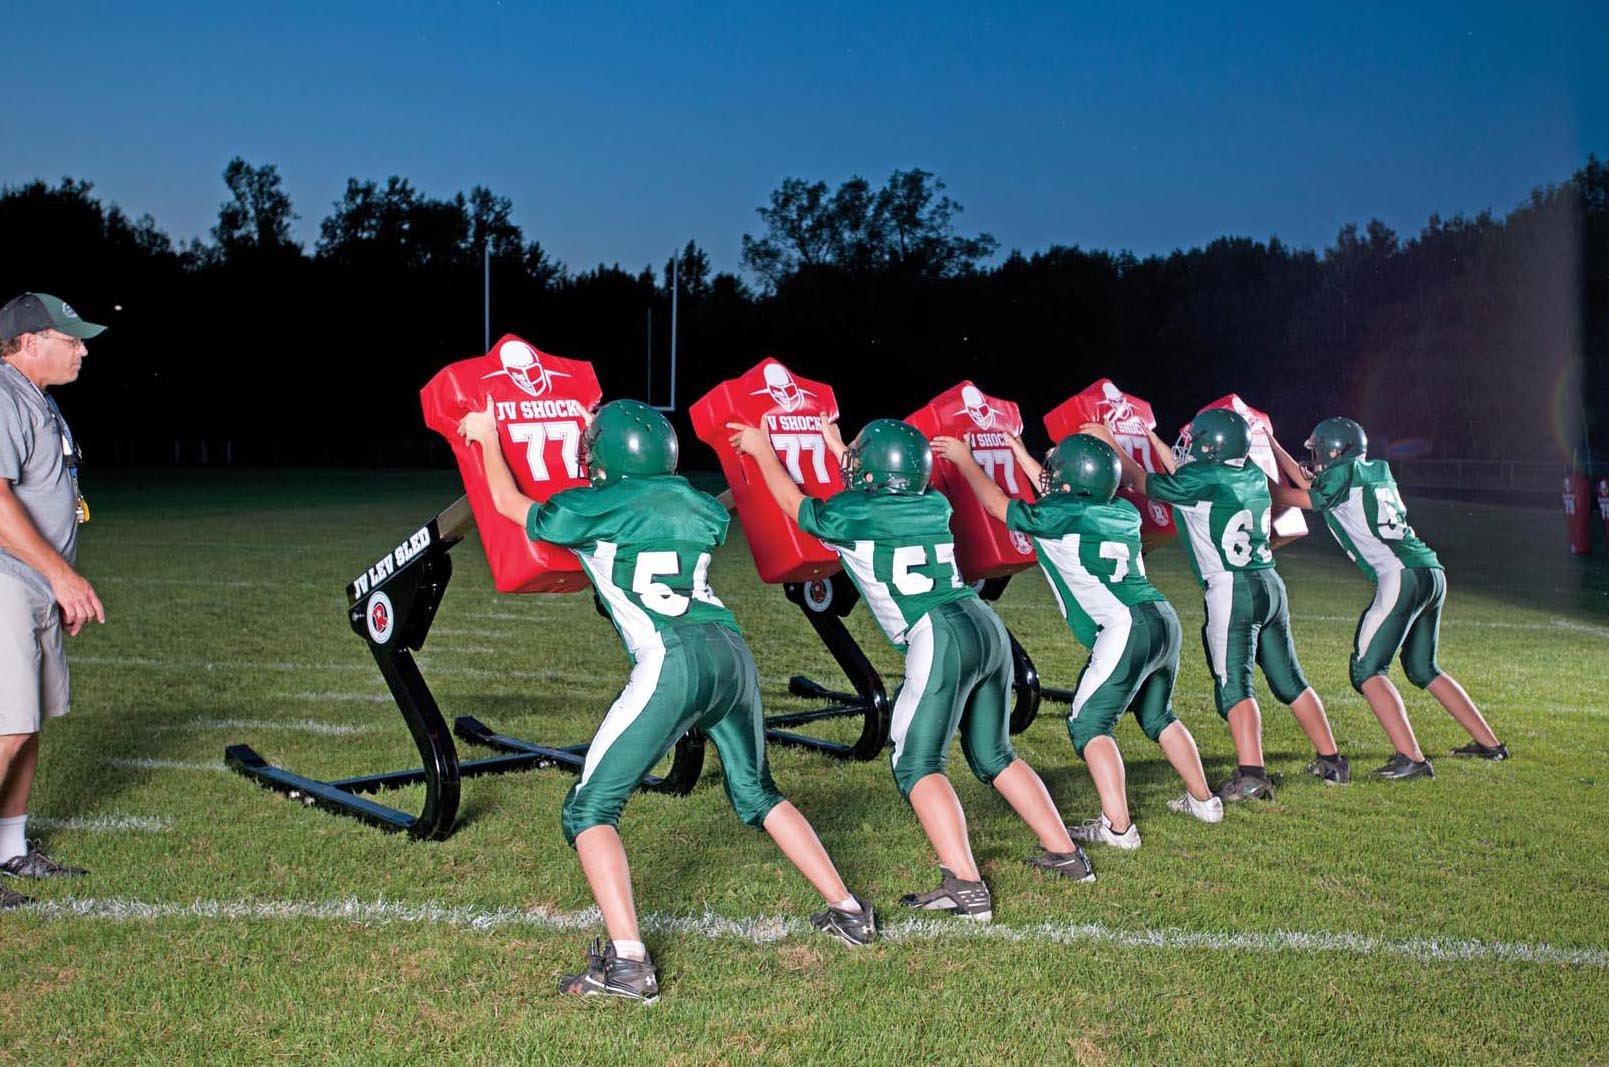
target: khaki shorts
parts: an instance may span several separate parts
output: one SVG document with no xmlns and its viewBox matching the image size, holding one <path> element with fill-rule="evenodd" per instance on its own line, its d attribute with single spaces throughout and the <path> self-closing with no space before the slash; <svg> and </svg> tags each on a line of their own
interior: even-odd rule
<svg viewBox="0 0 1609 1067">
<path fill-rule="evenodd" d="M 44 718 L 61 716 L 69 710 L 69 679 L 60 614 L 54 600 L 19 579 L 0 574 L 0 734 L 37 734 Z"/>
</svg>

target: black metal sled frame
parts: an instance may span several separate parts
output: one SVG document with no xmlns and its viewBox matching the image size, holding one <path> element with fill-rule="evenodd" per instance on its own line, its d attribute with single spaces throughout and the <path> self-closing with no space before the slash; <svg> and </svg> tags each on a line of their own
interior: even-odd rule
<svg viewBox="0 0 1609 1067">
<path fill-rule="evenodd" d="M 888 742 L 892 708 L 882 679 L 842 622 L 860 597 L 851 580 L 841 571 L 827 578 L 783 585 L 786 597 L 798 606 L 854 688 L 853 693 L 830 689 L 802 675 L 792 676 L 788 687 L 791 695 L 832 702 L 816 710 L 771 715 L 766 718 L 766 738 L 773 743 L 806 748 L 839 758 L 868 761 L 877 757 Z M 814 722 L 861 716 L 862 731 L 855 743 L 847 744 L 798 733 L 786 728 Z"/>
<path fill-rule="evenodd" d="M 498 751 L 498 755 L 460 762 L 453 736 L 413 656 L 424 644 L 452 574 L 450 552 L 474 524 L 467 498 L 460 498 L 347 586 L 348 619 L 355 632 L 367 642 L 419 752 L 420 768 L 330 780 L 312 779 L 271 764 L 247 744 L 233 744 L 224 751 L 228 767 L 270 789 L 334 813 L 355 817 L 380 829 L 429 840 L 445 840 L 455 828 L 460 800 L 460 781 L 465 778 L 553 767 L 580 772 L 588 745 L 549 746 L 500 735 L 469 715 L 455 719 L 454 731 L 462 740 Z M 676 744 L 671 768 L 664 778 L 645 777 L 642 788 L 679 795 L 692 791 L 704 760 L 704 738 L 691 732 Z M 368 799 L 363 795 L 423 783 L 427 795 L 418 816 Z"/>
<path fill-rule="evenodd" d="M 1007 632 L 1013 659 L 1013 704 L 1009 721 L 1009 733 L 1013 735 L 1023 733 L 1036 718 L 1042 697 L 1058 691 L 1046 689 L 1031 658 L 1008 626 Z M 977 586 L 980 598 L 991 604 L 999 599 L 1010 580 L 1009 576 L 982 580 Z M 1071 701 L 1070 693 L 1066 700 Z"/>
</svg>

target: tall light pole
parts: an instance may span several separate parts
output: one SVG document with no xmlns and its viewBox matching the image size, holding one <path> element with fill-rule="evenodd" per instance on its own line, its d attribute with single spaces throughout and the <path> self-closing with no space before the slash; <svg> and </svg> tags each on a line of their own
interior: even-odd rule
<svg viewBox="0 0 1609 1067">
<path fill-rule="evenodd" d="M 483 236 L 483 351 L 490 351 L 490 258 L 489 237 Z"/>
<path fill-rule="evenodd" d="M 677 409 L 677 335 L 679 288 L 679 253 L 673 255 L 671 263 L 671 294 L 670 351 L 670 381 L 669 404 L 661 405 L 652 403 L 652 310 L 650 305 L 648 316 L 648 369 L 647 373 L 648 397 L 651 406 L 660 411 L 671 412 Z"/>
</svg>

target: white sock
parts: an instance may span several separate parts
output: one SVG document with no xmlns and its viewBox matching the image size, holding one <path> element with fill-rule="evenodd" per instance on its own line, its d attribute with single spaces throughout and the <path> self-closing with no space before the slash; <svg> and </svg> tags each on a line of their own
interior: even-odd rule
<svg viewBox="0 0 1609 1067">
<path fill-rule="evenodd" d="M 25 828 L 27 820 L 27 814 L 10 818 L 0 818 L 0 863 L 26 854 Z"/>
<path fill-rule="evenodd" d="M 647 959 L 647 952 L 645 944 L 641 941 L 616 939 L 612 941 L 617 957 L 641 962 Z"/>
<path fill-rule="evenodd" d="M 861 905 L 855 897 L 851 896 L 842 901 L 831 906 L 838 910 L 851 913 L 860 913 L 862 909 Z"/>
</svg>

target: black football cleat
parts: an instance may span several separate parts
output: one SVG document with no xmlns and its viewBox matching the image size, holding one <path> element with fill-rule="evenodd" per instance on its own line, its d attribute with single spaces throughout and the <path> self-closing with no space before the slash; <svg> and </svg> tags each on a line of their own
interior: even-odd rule
<svg viewBox="0 0 1609 1067">
<path fill-rule="evenodd" d="M 812 915 L 811 923 L 814 928 L 853 946 L 863 946 L 869 944 L 876 937 L 876 925 L 874 912 L 870 903 L 856 895 L 854 899 L 860 906 L 860 911 L 849 911 L 830 906 L 824 911 Z"/>
<path fill-rule="evenodd" d="M 1256 799 L 1265 800 L 1273 800 L 1275 796 L 1273 784 L 1268 778 L 1244 773 L 1238 770 L 1215 791 L 1222 802 L 1227 803 Z"/>
<path fill-rule="evenodd" d="M 941 886 L 926 893 L 902 895 L 900 902 L 903 906 L 915 909 L 945 911 L 979 922 L 992 921 L 992 893 L 985 882 L 958 879 L 948 868 L 941 866 Z"/>
<path fill-rule="evenodd" d="M 1306 767 L 1307 772 L 1318 777 L 1327 785 L 1335 785 L 1348 784 L 1352 778 L 1349 763 L 1345 756 L 1338 753 L 1329 757 L 1317 755 Z"/>
<path fill-rule="evenodd" d="M 0 885 L 0 910 L 7 910 L 17 908 L 33 902 L 32 898 Z"/>
<path fill-rule="evenodd" d="M 659 994 L 657 969 L 650 958 L 642 961 L 629 960 L 618 956 L 612 942 L 605 946 L 596 938 L 587 955 L 587 968 L 584 972 L 561 979 L 560 994 L 577 996 L 615 996 L 643 1003 L 654 1003 Z"/>
<path fill-rule="evenodd" d="M 1089 883 L 1096 880 L 1096 875 L 1086 854 L 1075 840 L 1073 851 L 1066 853 L 1053 852 L 1043 848 L 1025 861 L 1030 867 L 1052 873 L 1080 883 Z"/>
<path fill-rule="evenodd" d="M 1453 749 L 1451 754 L 1456 757 L 1473 758 L 1494 761 L 1502 761 L 1509 758 L 1509 753 L 1505 744 L 1500 742 L 1495 746 L 1488 746 L 1472 740 L 1469 744 Z"/>
<path fill-rule="evenodd" d="M 11 858 L 0 865 L 0 873 L 14 877 L 40 879 L 44 878 L 79 877 L 88 874 L 85 869 L 68 866 L 57 861 L 42 850 L 37 841 L 28 841 L 28 850 L 24 855 Z"/>
<path fill-rule="evenodd" d="M 1372 772 L 1374 776 L 1382 779 L 1401 781 L 1419 778 L 1434 778 L 1434 772 L 1431 762 L 1427 759 L 1416 761 L 1401 753 L 1396 753 L 1383 765 Z"/>
</svg>

